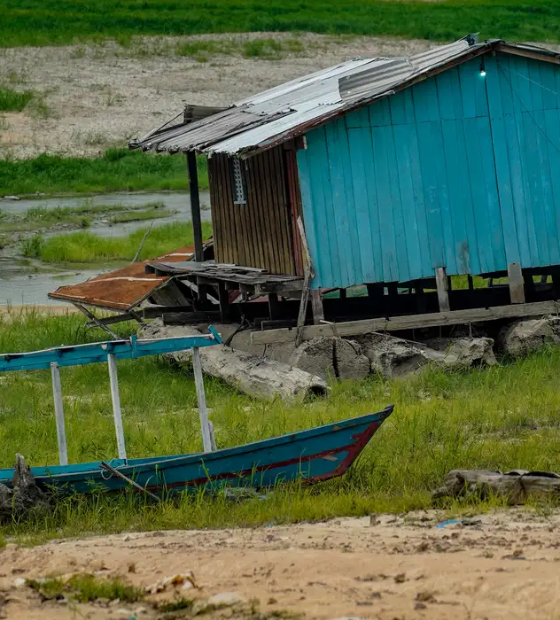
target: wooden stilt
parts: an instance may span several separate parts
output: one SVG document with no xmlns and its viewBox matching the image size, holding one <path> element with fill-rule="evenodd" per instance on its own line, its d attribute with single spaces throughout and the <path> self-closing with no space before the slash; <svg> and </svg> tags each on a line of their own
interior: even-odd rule
<svg viewBox="0 0 560 620">
<path fill-rule="evenodd" d="M 281 318 L 279 307 L 279 301 L 277 293 L 269 293 L 268 298 L 269 316 L 271 320 L 273 320 Z"/>
<path fill-rule="evenodd" d="M 296 348 L 301 342 L 301 334 L 305 321 L 310 293 L 311 282 L 315 275 L 308 246 L 302 219 L 300 215 L 297 221 L 298 228 L 302 244 L 303 257 L 305 265 L 304 274 L 304 279 L 302 292 L 297 322 L 296 339 Z"/>
<path fill-rule="evenodd" d="M 68 465 L 67 445 L 65 427 L 65 421 L 64 416 L 62 394 L 59 367 L 55 361 L 50 363 L 52 380 L 54 402 L 56 421 L 58 443 L 59 455 L 59 461 L 60 465 Z"/>
<path fill-rule="evenodd" d="M 512 304 L 521 303 L 525 303 L 525 296 L 524 283 L 520 263 L 510 263 L 508 266 L 508 283 L 510 294 L 510 300 Z"/>
<path fill-rule="evenodd" d="M 418 314 L 423 314 L 427 312 L 427 306 L 425 293 L 423 287 L 415 287 L 414 291 L 416 298 L 416 306 Z"/>
<path fill-rule="evenodd" d="M 320 324 L 324 319 L 324 314 L 323 303 L 320 289 L 311 291 L 311 297 L 313 317 L 313 323 L 316 325 Z"/>
<path fill-rule="evenodd" d="M 450 312 L 449 293 L 448 295 L 449 285 L 445 268 L 436 268 L 435 271 L 436 282 L 436 286 L 438 298 L 439 308 L 440 312 Z"/>
<path fill-rule="evenodd" d="M 208 416 L 201 363 L 199 347 L 193 347 L 193 369 L 196 389 L 203 444 L 204 452 L 213 452 L 216 448 L 212 441 L 212 432 Z"/>
<path fill-rule="evenodd" d="M 384 297 L 384 288 L 383 284 L 375 283 L 377 284 L 367 284 L 368 296 L 372 299 L 379 301 Z"/>
<path fill-rule="evenodd" d="M 220 309 L 221 317 L 221 321 L 227 321 L 230 315 L 229 298 L 229 294 L 226 288 L 225 282 L 219 280 L 218 285 L 218 293 Z"/>
<path fill-rule="evenodd" d="M 389 296 L 393 296 L 398 295 L 398 283 L 394 282 L 395 283 L 391 283 L 387 284 L 387 288 Z"/>
<path fill-rule="evenodd" d="M 116 434 L 119 459 L 127 460 L 123 427 L 119 389 L 116 362 L 116 356 L 111 352 L 108 356 L 108 362 L 110 381 L 112 404 L 113 406 L 114 422 Z"/>
</svg>

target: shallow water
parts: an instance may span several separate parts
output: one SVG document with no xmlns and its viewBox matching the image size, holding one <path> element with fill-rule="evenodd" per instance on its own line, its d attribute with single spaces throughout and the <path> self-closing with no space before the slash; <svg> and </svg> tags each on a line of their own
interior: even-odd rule
<svg viewBox="0 0 560 620">
<path fill-rule="evenodd" d="M 73 284 L 81 282 L 112 269 L 108 268 L 59 270 L 41 264 L 33 265 L 20 264 L 17 258 L 13 256 L 14 247 L 0 253 L 0 305 L 60 304 L 60 301 L 50 300 L 46 295 L 60 286 Z M 154 227 L 171 222 L 186 222 L 191 220 L 191 215 L 188 194 L 155 193 L 151 194 L 137 193 L 133 194 L 110 194 L 88 197 L 22 199 L 18 201 L 0 200 L 0 210 L 15 215 L 23 215 L 29 208 L 41 206 L 46 208 L 69 207 L 78 207 L 85 204 L 100 205 L 120 205 L 130 207 L 144 205 L 151 202 L 157 202 L 176 212 L 168 217 L 154 220 Z M 107 219 L 98 221 L 86 231 L 105 237 L 121 236 L 150 225 L 152 220 L 146 220 L 114 224 Z M 203 221 L 210 221 L 210 200 L 208 192 L 202 192 L 200 196 L 202 209 L 201 214 Z M 48 236 L 74 233 L 75 229 L 53 231 L 42 236 Z M 38 274 L 36 269 L 40 265 L 41 270 Z"/>
<path fill-rule="evenodd" d="M 98 205 L 119 205 L 129 207 L 135 207 L 155 202 L 160 203 L 171 210 L 177 210 L 190 217 L 189 195 L 184 193 L 132 193 L 128 194 L 117 193 L 83 197 L 62 197 L 13 200 L 0 199 L 0 210 L 13 215 L 23 215 L 29 208 L 36 207 L 52 208 L 63 207 L 79 207 L 85 204 Z M 210 196 L 208 192 L 200 192 L 200 199 L 202 210 L 202 219 L 210 219 L 209 207 L 210 203 Z"/>
</svg>

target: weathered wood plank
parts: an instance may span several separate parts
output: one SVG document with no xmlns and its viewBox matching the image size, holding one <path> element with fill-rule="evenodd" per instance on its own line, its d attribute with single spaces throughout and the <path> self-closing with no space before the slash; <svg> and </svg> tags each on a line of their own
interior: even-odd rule
<svg viewBox="0 0 560 620">
<path fill-rule="evenodd" d="M 520 263 L 514 262 L 508 264 L 508 283 L 510 294 L 511 304 L 522 304 L 526 301 L 525 297 L 524 282 Z"/>
<path fill-rule="evenodd" d="M 560 313 L 560 302 L 550 301 L 540 302 L 445 312 L 363 320 L 337 323 L 334 327 L 327 324 L 302 327 L 301 336 L 302 341 L 321 336 L 329 337 L 334 336 L 349 336 L 380 331 L 396 331 L 419 328 L 472 323 L 527 316 L 537 316 Z M 288 343 L 296 340 L 296 331 L 287 329 L 265 331 L 251 334 L 252 344 Z"/>
<path fill-rule="evenodd" d="M 440 312 L 450 312 L 450 307 L 448 289 L 448 281 L 445 268 L 435 268 L 436 285 L 437 293 Z"/>
</svg>

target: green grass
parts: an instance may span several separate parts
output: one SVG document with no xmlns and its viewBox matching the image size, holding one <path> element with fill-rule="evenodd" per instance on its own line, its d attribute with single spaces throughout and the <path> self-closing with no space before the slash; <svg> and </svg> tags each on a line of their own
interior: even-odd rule
<svg viewBox="0 0 560 620">
<path fill-rule="evenodd" d="M 0 112 L 15 111 L 22 111 L 33 98 L 34 93 L 31 91 L 18 92 L 11 89 L 0 87 Z"/>
<path fill-rule="evenodd" d="M 394 402 L 395 410 L 344 478 L 308 487 L 295 484 L 274 490 L 263 500 L 255 499 L 233 502 L 222 496 L 186 495 L 157 505 L 133 493 L 110 498 L 99 492 L 90 497 L 63 499 L 47 514 L 38 514 L 25 523 L 14 523 L 0 530 L 0 536 L 31 542 L 58 536 L 154 529 L 221 527 L 315 520 L 344 515 L 363 515 L 372 512 L 399 512 L 430 507 L 430 492 L 440 485 L 446 473 L 453 468 L 560 470 L 560 393 L 557 380 L 560 369 L 560 348 L 543 348 L 540 352 L 517 362 L 452 374 L 430 369 L 421 375 L 394 381 L 369 380 L 332 385 L 332 395 L 304 403 L 256 402 L 212 379 L 206 379 L 207 398 L 220 447 L 233 446 L 370 412 Z M 154 358 L 119 362 L 119 377 L 127 451 L 131 458 L 189 452 L 201 449 L 194 382 L 188 368 L 182 371 Z M 57 462 L 56 432 L 49 371 L 31 373 L 10 373 L 0 378 L 2 393 L 0 408 L 0 467 L 12 466 L 17 451 L 35 466 Z M 61 370 L 70 463 L 113 458 L 116 450 L 107 368 L 102 364 Z M 0 351 L 13 352 L 106 338 L 102 332 L 84 330 L 82 316 L 44 317 L 30 314 L 9 319 L 0 317 Z"/>
<path fill-rule="evenodd" d="M 102 579 L 90 574 L 78 574 L 65 581 L 59 578 L 49 578 L 42 580 L 27 580 L 26 585 L 37 591 L 46 599 L 56 599 L 67 597 L 80 603 L 92 602 L 98 599 L 103 599 L 111 601 L 118 600 L 124 603 L 132 603 L 142 599 L 144 595 L 143 590 L 126 583 L 120 577 Z"/>
<path fill-rule="evenodd" d="M 441 2 L 394 2 L 382 0 L 355 0 L 350 3 L 337 0 L 269 0 L 265 3 L 252 0 L 196 0 L 186 3 L 175 0 L 152 0 L 148 2 L 125 0 L 115 3 L 108 0 L 66 0 L 62 5 L 54 0 L 0 0 L 0 46 L 67 44 L 86 40 L 101 41 L 107 37 L 114 37 L 126 45 L 132 35 L 176 35 L 225 32 L 263 32 L 307 31 L 334 34 L 386 35 L 430 39 L 440 41 L 455 39 L 469 32 L 480 32 L 482 36 L 534 41 L 558 40 L 560 31 L 560 6 L 556 0 L 504 0 L 448 0 Z"/>
<path fill-rule="evenodd" d="M 123 212 L 113 216 L 110 218 L 110 222 L 114 224 L 148 220 L 163 219 L 175 213 L 166 209 L 161 205 L 156 205 L 149 208 Z"/>
<path fill-rule="evenodd" d="M 166 190 L 185 191 L 188 187 L 185 158 L 179 155 L 173 156 L 156 156 L 126 149 L 108 149 L 102 157 L 94 158 L 69 158 L 46 154 L 32 159 L 22 160 L 0 160 L 0 195 L 21 195 L 42 192 L 49 194 L 64 194 L 97 193 L 115 191 L 149 191 Z M 199 158 L 198 163 L 200 187 L 205 190 L 208 186 L 207 166 L 205 158 Z"/>
<path fill-rule="evenodd" d="M 66 234 L 62 234 L 45 239 L 38 235 L 25 240 L 22 244 L 22 254 L 27 257 L 40 259 L 48 263 L 92 263 L 99 262 L 104 263 L 117 260 L 132 260 L 136 253 L 147 229 L 143 228 L 123 237 L 102 237 L 86 231 Z M 170 251 L 193 243 L 192 223 L 171 223 L 152 228 L 146 239 L 140 256 L 140 260 L 161 255 Z M 203 234 L 205 238 L 211 236 L 211 225 L 207 222 L 203 222 Z"/>
</svg>

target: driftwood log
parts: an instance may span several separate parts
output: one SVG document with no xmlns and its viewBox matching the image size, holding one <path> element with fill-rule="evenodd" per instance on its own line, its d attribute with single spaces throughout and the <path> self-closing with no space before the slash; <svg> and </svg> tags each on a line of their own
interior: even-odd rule
<svg viewBox="0 0 560 620">
<path fill-rule="evenodd" d="M 516 505 L 525 503 L 529 497 L 535 497 L 560 499 L 560 475 L 554 473 L 520 470 L 514 470 L 504 473 L 497 471 L 473 470 L 452 470 L 447 475 L 444 482 L 444 486 L 433 492 L 433 500 L 439 500 L 447 498 L 470 497 L 485 499 L 491 497 L 505 498 L 509 505 Z"/>
<path fill-rule="evenodd" d="M 321 378 L 298 368 L 279 362 L 259 357 L 223 345 L 199 349 L 204 374 L 216 377 L 251 396 L 270 400 L 276 397 L 284 399 L 302 398 L 310 394 L 322 395 L 327 392 L 326 382 Z M 143 336 L 160 338 L 199 335 L 203 332 L 192 326 L 163 326 L 159 320 L 154 320 L 143 329 Z M 180 363 L 190 359 L 191 353 L 186 351 L 167 354 L 166 357 Z"/>
<path fill-rule="evenodd" d="M 12 489 L 0 483 L 0 522 L 5 521 L 9 521 L 14 517 L 19 518 L 24 517 L 32 511 L 39 508 L 47 506 L 48 502 L 47 496 L 37 485 L 29 467 L 26 465 L 24 457 L 17 453 L 12 485 Z"/>
</svg>

